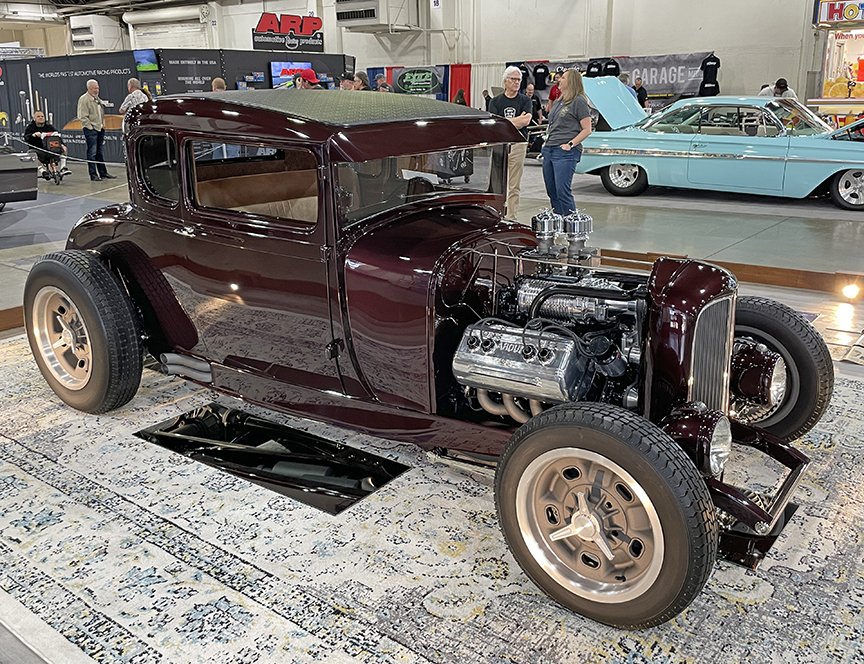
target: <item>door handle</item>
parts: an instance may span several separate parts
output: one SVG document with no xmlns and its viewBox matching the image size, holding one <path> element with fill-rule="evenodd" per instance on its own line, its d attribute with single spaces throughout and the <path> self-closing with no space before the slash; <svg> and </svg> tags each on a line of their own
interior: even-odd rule
<svg viewBox="0 0 864 664">
<path fill-rule="evenodd" d="M 195 229 L 192 225 L 187 225 L 180 228 L 176 228 L 172 231 L 176 234 L 186 237 L 195 237 Z"/>
<path fill-rule="evenodd" d="M 706 147 L 704 146 L 706 145 L 702 144 L 695 143 L 691 145 L 691 149 L 696 149 Z"/>
</svg>

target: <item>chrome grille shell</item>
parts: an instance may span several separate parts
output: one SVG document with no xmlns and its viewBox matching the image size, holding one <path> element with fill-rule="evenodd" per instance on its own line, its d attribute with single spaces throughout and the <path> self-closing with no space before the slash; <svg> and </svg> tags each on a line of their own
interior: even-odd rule
<svg viewBox="0 0 864 664">
<path fill-rule="evenodd" d="M 708 303 L 699 313 L 696 320 L 689 378 L 688 400 L 704 402 L 710 409 L 728 413 L 729 403 L 730 367 L 734 330 L 735 293 L 715 299 Z"/>
</svg>

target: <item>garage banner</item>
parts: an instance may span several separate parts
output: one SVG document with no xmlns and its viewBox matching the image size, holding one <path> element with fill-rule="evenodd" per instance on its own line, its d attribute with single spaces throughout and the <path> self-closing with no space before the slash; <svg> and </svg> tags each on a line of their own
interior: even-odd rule
<svg viewBox="0 0 864 664">
<path fill-rule="evenodd" d="M 666 96 L 673 97 L 698 94 L 702 78 L 701 63 L 712 51 L 650 56 L 618 56 L 614 58 L 619 64 L 621 73 L 629 74 L 631 86 L 637 77 L 642 77 L 645 89 L 653 96 Z M 578 66 L 585 72 L 589 61 L 553 62 L 548 65 L 552 72 L 559 64 L 568 67 Z M 597 58 L 601 63 L 611 59 L 607 58 Z"/>
</svg>

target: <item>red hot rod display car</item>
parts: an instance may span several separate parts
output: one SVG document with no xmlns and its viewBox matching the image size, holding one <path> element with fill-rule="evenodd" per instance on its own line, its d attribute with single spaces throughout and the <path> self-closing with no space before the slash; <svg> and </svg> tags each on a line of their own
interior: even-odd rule
<svg viewBox="0 0 864 664">
<path fill-rule="evenodd" d="M 257 91 L 168 97 L 134 108 L 125 118 L 131 202 L 94 211 L 76 223 L 65 250 L 42 257 L 30 273 L 25 292 L 26 331 L 40 371 L 61 400 L 78 409 L 96 414 L 120 407 L 135 396 L 146 352 L 161 358 L 166 371 L 272 408 L 489 464 L 496 462 L 495 501 L 505 540 L 524 572 L 555 601 L 597 621 L 634 629 L 658 624 L 676 616 L 700 593 L 719 554 L 748 566 L 759 563 L 796 507 L 789 501 L 808 460 L 789 443 L 812 428 L 829 405 L 834 371 L 824 342 L 808 321 L 784 305 L 762 298 L 738 297 L 734 275 L 705 262 L 664 258 L 647 275 L 594 267 L 585 246 L 591 219 L 540 213 L 530 228 L 502 218 L 508 144 L 521 138 L 509 122 L 472 109 L 409 96 Z M 785 466 L 775 488 L 758 493 L 723 481 L 732 443 L 755 450 Z M 473 168 L 470 178 L 453 178 L 454 152 Z"/>
</svg>

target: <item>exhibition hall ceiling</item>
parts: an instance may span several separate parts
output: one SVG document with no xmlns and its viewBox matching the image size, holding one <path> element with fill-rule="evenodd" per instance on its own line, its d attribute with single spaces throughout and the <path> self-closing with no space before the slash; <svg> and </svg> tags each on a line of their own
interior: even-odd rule
<svg viewBox="0 0 864 664">
<path fill-rule="evenodd" d="M 65 16 L 80 14 L 90 14 L 97 13 L 118 15 L 133 10 L 150 10 L 173 6 L 195 4 L 185 0 L 51 0 L 58 14 Z"/>
</svg>

